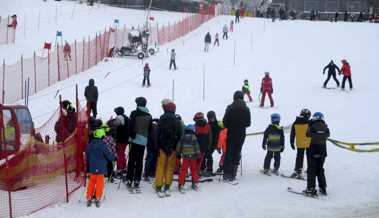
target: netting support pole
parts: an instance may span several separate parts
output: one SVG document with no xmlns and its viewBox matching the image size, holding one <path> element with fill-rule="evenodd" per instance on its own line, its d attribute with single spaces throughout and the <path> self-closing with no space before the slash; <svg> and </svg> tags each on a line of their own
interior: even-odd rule
<svg viewBox="0 0 379 218">
<path fill-rule="evenodd" d="M 64 159 L 64 165 L 65 181 L 66 197 L 66 203 L 70 202 L 69 201 L 69 197 L 68 186 L 68 182 L 67 167 L 67 163 L 66 154 L 65 152 L 63 153 Z"/>
<path fill-rule="evenodd" d="M 48 86 L 50 86 L 50 49 L 48 49 Z"/>
<path fill-rule="evenodd" d="M 95 66 L 98 62 L 98 35 L 96 32 L 95 41 Z"/>
<path fill-rule="evenodd" d="M 61 77 L 60 72 L 61 74 L 60 69 L 60 58 L 59 51 L 60 53 L 59 49 L 59 45 L 58 42 L 56 47 L 57 51 L 57 67 L 58 77 L 58 81 L 61 81 Z"/>
<path fill-rule="evenodd" d="M 82 50 L 82 68 L 81 72 L 84 72 L 85 56 L 85 53 L 84 55 L 85 49 L 85 40 L 83 37 Z"/>
<path fill-rule="evenodd" d="M 9 210 L 9 217 L 12 218 L 13 218 L 12 205 L 11 191 L 8 191 L 8 196 Z"/>
<path fill-rule="evenodd" d="M 91 68 L 90 67 L 90 58 L 91 54 L 90 56 L 91 49 L 90 51 L 91 45 L 90 35 L 88 38 L 88 55 L 87 53 L 88 57 L 87 69 Z"/>
<path fill-rule="evenodd" d="M 9 31 L 9 27 L 7 27 L 6 30 L 6 44 L 8 44 L 8 39 L 9 41 L 8 37 Z M 8 14 L 7 24 L 6 25 L 10 24 L 9 23 L 9 16 Z"/>
<path fill-rule="evenodd" d="M 24 67 L 23 62 L 23 55 L 21 55 L 21 99 L 25 98 L 24 97 L 23 93 L 24 91 L 23 82 L 24 78 L 23 65 Z"/>
<path fill-rule="evenodd" d="M 35 51 L 33 56 L 34 62 L 34 90 L 36 94 L 37 91 L 37 80 L 36 65 L 36 54 Z"/>
<path fill-rule="evenodd" d="M 76 39 L 74 43 L 75 55 L 75 74 L 79 73 L 78 72 L 77 59 L 77 43 Z"/>
<path fill-rule="evenodd" d="M 4 88 L 5 84 L 5 59 L 3 59 L 3 71 L 2 86 L 2 104 L 4 104 L 5 100 L 5 86 Z"/>
</svg>

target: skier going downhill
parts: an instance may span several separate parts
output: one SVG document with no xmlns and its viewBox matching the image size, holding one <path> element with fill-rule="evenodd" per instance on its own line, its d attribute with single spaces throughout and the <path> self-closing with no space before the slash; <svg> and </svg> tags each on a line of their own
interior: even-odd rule
<svg viewBox="0 0 379 218">
<path fill-rule="evenodd" d="M 332 59 L 328 65 L 324 67 L 323 72 L 324 75 L 325 73 L 325 71 L 328 70 L 328 75 L 326 80 L 323 85 L 323 88 L 327 88 L 327 84 L 329 81 L 332 76 L 333 78 L 336 83 L 338 88 L 341 85 L 336 77 L 336 72 L 337 70 L 339 74 L 341 72 L 337 65 L 335 65 Z"/>
</svg>

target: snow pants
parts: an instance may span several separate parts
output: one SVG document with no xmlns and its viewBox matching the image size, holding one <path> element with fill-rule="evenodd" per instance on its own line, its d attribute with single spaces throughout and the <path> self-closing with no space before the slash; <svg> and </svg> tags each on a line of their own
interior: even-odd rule
<svg viewBox="0 0 379 218">
<path fill-rule="evenodd" d="M 118 172 L 120 170 L 125 170 L 126 168 L 126 164 L 127 160 L 126 159 L 125 152 L 127 145 L 128 144 L 117 144 L 116 150 L 117 152 L 117 168 Z"/>
<path fill-rule="evenodd" d="M 295 167 L 295 172 L 300 173 L 302 172 L 304 159 L 304 154 L 306 154 L 307 160 L 307 167 L 309 167 L 310 163 L 309 164 L 310 158 L 309 149 L 305 148 L 297 148 L 297 153 Z"/>
<path fill-rule="evenodd" d="M 261 104 L 260 102 L 260 107 L 263 107 L 265 102 L 265 98 L 266 94 L 268 95 L 270 102 L 271 107 L 274 107 L 274 102 L 272 97 L 272 93 L 268 91 L 263 91 L 262 93 Z"/>
<path fill-rule="evenodd" d="M 156 167 L 158 152 L 157 150 L 147 147 L 147 153 L 145 161 L 144 176 L 147 177 L 154 177 L 155 175 Z"/>
<path fill-rule="evenodd" d="M 210 43 L 206 42 L 204 46 L 204 52 L 209 52 L 209 47 Z"/>
<path fill-rule="evenodd" d="M 329 81 L 332 76 L 334 80 L 336 83 L 338 88 L 340 85 L 340 84 L 337 78 L 336 77 L 336 73 L 328 73 L 328 76 L 323 85 L 324 89 L 326 87 L 328 82 L 329 82 Z"/>
<path fill-rule="evenodd" d="M 100 174 L 91 174 L 90 177 L 89 183 L 87 189 L 87 200 L 92 200 L 92 199 L 96 190 L 95 196 L 97 200 L 100 200 L 103 193 L 104 187 L 104 175 Z"/>
<path fill-rule="evenodd" d="M 217 44 L 218 47 L 219 45 L 219 39 L 218 38 L 216 39 L 215 40 L 213 45 L 215 46 Z"/>
<path fill-rule="evenodd" d="M 147 86 L 150 86 L 150 80 L 149 76 L 144 76 L 142 86 L 145 86 L 146 80 L 147 82 Z"/>
<path fill-rule="evenodd" d="M 228 129 L 227 136 L 227 141 L 228 147 L 226 151 L 224 165 L 224 174 L 223 178 L 226 179 L 230 179 L 234 180 L 236 176 L 237 170 L 241 156 L 241 152 L 244 141 L 245 141 L 246 135 L 241 132 L 237 131 L 233 131 L 232 129 Z"/>
<path fill-rule="evenodd" d="M 239 23 L 240 22 L 240 18 L 241 17 L 237 16 L 235 18 L 235 23 Z"/>
<path fill-rule="evenodd" d="M 205 154 L 204 156 L 204 160 L 203 160 L 201 169 L 204 170 L 205 170 L 210 173 L 213 173 L 213 158 L 212 156 L 214 151 L 213 149 L 209 149 Z"/>
<path fill-rule="evenodd" d="M 308 167 L 307 174 L 307 189 L 310 190 L 314 190 L 316 185 L 316 177 L 317 177 L 319 189 L 326 189 L 327 186 L 325 177 L 323 165 L 324 165 L 325 157 L 319 157 L 317 158 L 310 156 L 310 166 Z"/>
<path fill-rule="evenodd" d="M 92 114 L 95 119 L 97 115 L 97 102 L 88 102 L 87 100 L 87 112 L 89 116 L 92 110 Z"/>
<path fill-rule="evenodd" d="M 353 88 L 351 76 L 344 76 L 342 82 L 342 89 L 346 88 L 345 87 L 345 83 L 347 79 L 348 80 L 350 89 L 352 89 Z"/>
<path fill-rule="evenodd" d="M 136 182 L 140 182 L 142 174 L 143 166 L 143 160 L 145 148 L 145 146 L 132 143 L 130 148 L 128 165 L 127 168 L 127 172 L 126 179 L 129 181 Z"/>
<path fill-rule="evenodd" d="M 247 93 L 244 93 L 245 96 L 246 94 L 249 100 L 249 102 L 252 102 L 253 100 L 251 95 L 250 92 L 245 92 Z"/>
<path fill-rule="evenodd" d="M 168 155 L 162 150 L 160 150 L 159 153 L 155 178 L 155 184 L 156 188 L 160 188 L 164 185 L 167 186 L 171 186 L 173 178 L 173 174 L 175 166 L 176 160 L 176 153 L 174 152 L 169 155 Z"/>
<path fill-rule="evenodd" d="M 202 168 L 204 160 L 205 160 L 205 153 L 202 152 L 201 151 L 197 160 L 198 171 L 200 172 L 205 168 Z"/>
<path fill-rule="evenodd" d="M 224 165 L 225 157 L 225 153 L 224 151 L 221 155 L 219 163 L 219 167 L 223 167 Z"/>
<path fill-rule="evenodd" d="M 199 176 L 198 171 L 197 160 L 195 159 L 183 159 L 182 164 L 180 171 L 179 180 L 179 185 L 183 185 L 185 184 L 185 180 L 188 169 L 189 167 L 190 169 L 192 178 L 192 182 L 194 183 L 198 183 L 199 181 Z"/>
<path fill-rule="evenodd" d="M 264 162 L 264 170 L 270 170 L 271 160 L 274 156 L 274 170 L 278 170 L 280 166 L 280 162 L 281 158 L 280 151 L 270 151 L 268 150 L 265 157 Z"/>
<path fill-rule="evenodd" d="M 228 39 L 228 32 L 223 32 L 223 34 L 222 38 L 224 39 Z"/>
<path fill-rule="evenodd" d="M 170 60 L 169 69 L 173 68 L 171 67 L 174 66 L 175 71 L 177 69 L 175 60 L 172 59 Z"/>
</svg>

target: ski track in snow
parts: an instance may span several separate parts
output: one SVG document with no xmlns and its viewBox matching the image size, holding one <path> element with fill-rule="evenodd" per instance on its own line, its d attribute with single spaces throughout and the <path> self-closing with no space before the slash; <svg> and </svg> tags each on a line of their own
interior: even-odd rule
<svg viewBox="0 0 379 218">
<path fill-rule="evenodd" d="M 111 59 L 81 74 L 41 91 L 30 99 L 30 109 L 37 125 L 46 121 L 57 106 L 58 99 L 53 98 L 58 89 L 64 98 L 74 100 L 74 86 L 77 82 L 81 94 L 90 78 L 94 78 L 100 92 L 99 103 L 99 116 L 106 120 L 112 115 L 114 107 L 123 105 L 128 113 L 135 108 L 134 98 L 144 95 L 148 101 L 147 106 L 154 117 L 161 115 L 160 100 L 171 96 L 173 78 L 175 82 L 175 101 L 177 105 L 177 112 L 182 115 L 185 122 L 192 122 L 192 116 L 198 111 L 206 112 L 212 108 L 221 119 L 227 104 L 231 102 L 234 91 L 241 88 L 243 79 L 248 78 L 252 86 L 254 102 L 248 104 L 252 113 L 252 126 L 247 132 L 261 131 L 268 125 L 270 113 L 277 112 L 281 114 L 283 126 L 290 124 L 303 107 L 308 107 L 312 112 L 322 111 L 331 131 L 332 138 L 348 141 L 378 141 L 377 126 L 379 105 L 377 101 L 379 87 L 375 84 L 379 77 L 375 71 L 377 67 L 379 44 L 375 43 L 379 29 L 378 25 L 363 23 L 341 23 L 294 21 L 272 22 L 268 20 L 245 18 L 236 26 L 228 41 L 220 39 L 220 47 L 211 47 L 209 53 L 203 53 L 203 40 L 206 32 L 210 31 L 213 38 L 216 31 L 220 33 L 224 23 L 229 23 L 232 17 L 222 16 L 210 21 L 186 36 L 162 47 L 157 55 L 145 60 L 150 63 L 152 88 L 141 88 L 143 62 L 131 59 Z M 310 199 L 288 193 L 286 188 L 290 186 L 297 190 L 303 190 L 307 184 L 303 181 L 293 180 L 275 176 L 267 177 L 258 172 L 262 167 L 265 153 L 261 148 L 262 136 L 247 137 L 243 150 L 243 176 L 238 176 L 239 185 L 231 186 L 217 181 L 200 185 L 201 192 L 190 191 L 188 183 L 184 196 L 177 191 L 177 183 L 173 184 L 173 197 L 158 199 L 151 184 L 142 182 L 142 194 L 129 195 L 124 185 L 117 191 L 117 184 L 107 184 L 107 196 L 100 209 L 86 208 L 84 203 L 78 203 L 83 189 L 74 193 L 69 203 L 47 208 L 27 217 L 34 218 L 51 217 L 55 218 L 72 217 L 165 217 L 169 218 L 186 217 L 196 218 L 209 217 L 219 218 L 236 217 L 278 217 L 373 218 L 379 215 L 379 179 L 377 175 L 379 171 L 379 156 L 374 153 L 355 153 L 339 149 L 329 144 L 325 167 L 329 195 L 320 199 Z M 326 90 L 321 88 L 326 75 L 322 75 L 322 68 L 333 58 L 339 66 L 342 58 L 347 58 L 352 67 L 354 90 L 346 93 L 336 90 Z M 275 108 L 257 109 L 260 82 L 265 71 L 270 71 L 273 79 Z M 286 134 L 286 151 L 282 154 L 281 173 L 290 174 L 293 170 L 296 154 L 289 146 L 289 134 Z M 168 71 L 169 51 L 173 47 L 177 52 L 177 71 Z M 202 88 L 203 69 L 205 73 L 205 101 L 202 101 Z M 216 169 L 220 155 L 214 154 Z M 234 61 L 234 45 L 236 45 L 236 65 Z M 329 86 L 335 86 L 331 80 Z M 112 72 L 105 78 L 108 72 Z"/>
</svg>

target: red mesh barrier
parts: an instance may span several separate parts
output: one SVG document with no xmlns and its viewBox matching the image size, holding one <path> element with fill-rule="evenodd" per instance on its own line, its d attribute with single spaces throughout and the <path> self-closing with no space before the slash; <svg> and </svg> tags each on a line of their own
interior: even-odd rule
<svg viewBox="0 0 379 218">
<path fill-rule="evenodd" d="M 15 43 L 15 39 L 16 29 L 12 27 L 7 27 L 9 26 L 7 25 L 11 23 L 11 19 L 8 15 L 7 19 L 0 16 L 0 45 L 5 44 Z"/>
</svg>

